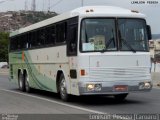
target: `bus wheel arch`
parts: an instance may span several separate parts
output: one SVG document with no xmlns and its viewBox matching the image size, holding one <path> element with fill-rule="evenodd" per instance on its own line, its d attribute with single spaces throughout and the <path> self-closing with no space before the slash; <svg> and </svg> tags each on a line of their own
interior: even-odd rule
<svg viewBox="0 0 160 120">
<path fill-rule="evenodd" d="M 56 82 L 57 88 L 57 94 L 58 92 L 60 96 L 63 101 L 68 101 L 69 100 L 69 96 L 67 92 L 66 80 L 64 74 L 64 72 L 62 71 L 58 71 L 57 74 Z"/>
<path fill-rule="evenodd" d="M 63 73 L 64 75 L 63 71 L 59 70 L 60 71 L 57 71 L 56 81 L 57 93 L 61 92 L 59 90 L 59 86 L 58 88 L 59 84 L 60 78 Z"/>
</svg>

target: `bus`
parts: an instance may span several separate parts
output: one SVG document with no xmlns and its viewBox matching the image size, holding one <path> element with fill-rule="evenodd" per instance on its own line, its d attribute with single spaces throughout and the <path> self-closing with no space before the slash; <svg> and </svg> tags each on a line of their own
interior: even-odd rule
<svg viewBox="0 0 160 120">
<path fill-rule="evenodd" d="M 14 81 L 18 86 L 21 91 L 30 92 L 31 88 L 54 92 L 59 94 L 62 100 L 67 101 L 71 95 L 81 96 L 79 95 L 110 95 L 119 100 L 124 100 L 129 93 L 136 92 L 138 93 L 150 91 L 152 88 L 152 83 L 150 70 L 151 66 L 150 61 L 150 56 L 148 44 L 148 40 L 152 38 L 150 26 L 146 24 L 145 16 L 137 11 L 111 6 L 84 6 L 51 18 L 12 32 L 10 36 L 9 55 L 10 81 Z"/>
</svg>

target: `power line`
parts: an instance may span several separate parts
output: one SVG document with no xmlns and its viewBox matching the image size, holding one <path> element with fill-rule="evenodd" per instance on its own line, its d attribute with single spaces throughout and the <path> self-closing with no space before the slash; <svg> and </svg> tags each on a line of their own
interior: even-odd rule
<svg viewBox="0 0 160 120">
<path fill-rule="evenodd" d="M 58 1 L 54 4 L 49 7 L 52 8 L 56 6 L 64 0 L 60 0 Z"/>
<path fill-rule="evenodd" d="M 0 1 L 0 4 L 8 1 L 15 1 L 13 0 L 2 0 L 4 1 Z"/>
</svg>

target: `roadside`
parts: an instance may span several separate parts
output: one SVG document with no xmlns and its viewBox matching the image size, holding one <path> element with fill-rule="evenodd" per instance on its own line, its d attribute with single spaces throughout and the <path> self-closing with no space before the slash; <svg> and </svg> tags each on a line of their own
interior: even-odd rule
<svg viewBox="0 0 160 120">
<path fill-rule="evenodd" d="M 160 72 L 152 72 L 151 76 L 152 74 L 153 86 L 155 88 L 160 88 Z"/>
<path fill-rule="evenodd" d="M 152 76 L 153 83 L 153 87 L 156 88 L 160 88 L 160 73 L 158 72 L 152 72 L 151 76 Z M 8 75 L 9 70 L 6 68 L 2 69 L 0 69 L 0 75 Z"/>
<path fill-rule="evenodd" d="M 8 75 L 9 69 L 6 68 L 2 69 L 0 67 L 0 75 Z"/>
</svg>

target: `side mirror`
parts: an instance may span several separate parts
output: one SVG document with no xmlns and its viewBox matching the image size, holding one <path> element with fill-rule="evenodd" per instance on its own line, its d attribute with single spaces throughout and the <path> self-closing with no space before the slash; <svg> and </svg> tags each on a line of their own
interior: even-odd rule
<svg viewBox="0 0 160 120">
<path fill-rule="evenodd" d="M 148 40 L 151 40 L 152 38 L 151 28 L 150 25 L 147 25 L 147 32 Z"/>
</svg>

